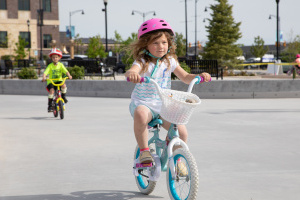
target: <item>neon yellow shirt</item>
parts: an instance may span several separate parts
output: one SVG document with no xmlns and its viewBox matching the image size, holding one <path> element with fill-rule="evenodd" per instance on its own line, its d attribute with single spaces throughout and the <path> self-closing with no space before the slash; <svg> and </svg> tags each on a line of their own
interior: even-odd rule
<svg viewBox="0 0 300 200">
<path fill-rule="evenodd" d="M 58 62 L 57 65 L 55 65 L 52 63 L 49 64 L 44 72 L 45 75 L 48 75 L 49 73 L 49 78 L 52 79 L 60 79 L 58 80 L 53 81 L 56 82 L 62 81 L 62 74 L 66 74 L 68 71 L 62 63 Z M 47 81 L 47 85 L 48 85 L 52 82 L 48 80 Z"/>
</svg>

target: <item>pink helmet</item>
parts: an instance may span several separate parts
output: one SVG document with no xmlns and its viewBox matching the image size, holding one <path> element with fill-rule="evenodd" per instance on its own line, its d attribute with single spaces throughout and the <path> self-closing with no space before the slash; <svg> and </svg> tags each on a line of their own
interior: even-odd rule
<svg viewBox="0 0 300 200">
<path fill-rule="evenodd" d="M 138 38 L 139 40 L 141 36 L 152 31 L 161 30 L 166 30 L 172 35 L 174 35 L 174 33 L 169 23 L 162 19 L 157 18 L 153 18 L 153 19 L 148 20 L 141 25 L 138 31 Z"/>
<path fill-rule="evenodd" d="M 59 49 L 55 48 L 53 48 L 53 50 L 52 48 L 50 53 L 49 54 L 50 59 L 52 55 L 56 55 L 60 56 L 61 59 L 62 57 L 62 53 Z"/>
<path fill-rule="evenodd" d="M 300 58 L 300 54 L 298 54 L 297 53 L 296 58 Z"/>
</svg>

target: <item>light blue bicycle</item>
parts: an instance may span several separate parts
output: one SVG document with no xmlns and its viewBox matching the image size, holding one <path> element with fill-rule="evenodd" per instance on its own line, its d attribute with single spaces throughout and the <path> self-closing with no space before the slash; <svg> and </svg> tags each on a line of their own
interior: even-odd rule
<svg viewBox="0 0 300 200">
<path fill-rule="evenodd" d="M 202 77 L 197 76 L 190 84 L 187 92 L 166 89 L 162 89 L 154 80 L 148 77 L 142 78 L 141 82 L 149 83 L 151 82 L 156 88 L 163 103 L 162 106 L 160 116 L 167 121 L 172 122 L 167 134 L 169 141 L 160 139 L 159 137 L 160 127 L 163 123 L 161 119 L 157 118 L 153 120 L 149 123 L 149 137 L 153 132 L 153 135 L 148 142 L 149 147 L 155 163 L 145 164 L 139 163 L 139 158 L 140 150 L 138 146 L 136 148 L 134 154 L 133 174 L 135 175 L 136 182 L 139 189 L 143 194 L 150 194 L 154 189 L 162 171 L 166 171 L 166 179 L 168 191 L 170 198 L 175 200 L 190 199 L 196 199 L 198 188 L 198 171 L 196 162 L 186 143 L 180 139 L 177 126 L 179 124 L 186 124 L 188 121 L 193 111 L 201 102 L 198 96 L 191 93 L 193 86 L 203 81 Z M 183 148 L 177 148 L 173 153 L 173 147 L 179 145 Z M 185 173 L 180 173 L 180 166 L 184 168 Z"/>
</svg>

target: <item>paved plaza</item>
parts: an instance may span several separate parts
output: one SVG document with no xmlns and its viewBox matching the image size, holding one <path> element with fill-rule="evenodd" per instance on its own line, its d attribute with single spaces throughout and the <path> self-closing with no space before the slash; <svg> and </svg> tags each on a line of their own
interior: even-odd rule
<svg viewBox="0 0 300 200">
<path fill-rule="evenodd" d="M 140 199 L 144 200 L 153 199 L 169 199 L 167 190 L 165 173 L 162 174 L 153 193 L 148 196 L 140 194 L 134 180 L 132 173 L 132 159 L 136 143 L 133 133 L 133 122 L 128 110 L 130 99 L 118 98 L 97 98 L 69 97 L 64 120 L 54 118 L 52 114 L 47 113 L 47 94 L 43 96 L 0 95 L 0 200 L 94 200 L 98 199 L 111 200 Z M 300 200 L 300 136 L 299 132 L 300 98 L 286 99 L 276 99 L 203 99 L 202 103 L 194 113 L 188 125 L 189 135 L 189 140 L 188 144 L 197 162 L 199 173 L 199 187 L 198 200 Z"/>
</svg>

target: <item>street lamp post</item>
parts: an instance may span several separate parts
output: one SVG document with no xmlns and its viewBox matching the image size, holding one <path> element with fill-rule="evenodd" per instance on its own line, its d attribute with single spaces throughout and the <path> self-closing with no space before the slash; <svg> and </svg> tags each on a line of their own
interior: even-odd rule
<svg viewBox="0 0 300 200">
<path fill-rule="evenodd" d="M 105 12 L 105 36 L 106 34 L 105 38 L 106 36 L 105 42 L 106 40 L 105 44 L 106 42 L 106 47 L 105 51 L 107 52 L 108 50 L 108 46 L 107 42 L 108 44 L 107 39 L 107 4 L 108 0 L 103 0 L 105 8 L 101 10 L 104 12 Z"/>
<path fill-rule="evenodd" d="M 143 18 L 143 23 L 145 21 L 145 17 L 149 14 L 153 13 L 153 16 L 157 16 L 156 15 L 155 11 L 151 11 L 144 13 L 139 11 L 134 10 L 132 11 L 132 15 L 134 15 L 136 13 L 140 14 Z"/>
<path fill-rule="evenodd" d="M 186 60 L 188 57 L 188 40 L 187 25 L 187 0 L 185 0 L 185 22 L 186 36 Z"/>
<path fill-rule="evenodd" d="M 41 5 L 39 5 L 40 9 L 38 11 L 39 18 L 38 22 L 38 26 L 40 26 L 40 59 L 42 62 L 43 58 L 43 52 L 42 54 L 43 42 L 42 30 L 43 22 L 43 13 L 42 0 L 40 0 L 39 4 Z"/>
<path fill-rule="evenodd" d="M 69 12 L 69 38 L 72 39 L 71 22 L 71 16 L 78 12 L 81 12 L 82 16 L 84 14 L 84 10 L 75 10 L 77 11 L 73 11 Z"/>
<path fill-rule="evenodd" d="M 277 55 L 277 62 L 279 59 L 279 46 L 280 48 L 279 41 L 280 43 L 279 38 L 279 0 L 276 0 L 277 8 L 277 49 L 276 47 Z"/>
<path fill-rule="evenodd" d="M 197 41 L 197 1 L 199 0 L 195 0 L 195 60 L 197 57 L 197 43 L 196 45 Z"/>
<path fill-rule="evenodd" d="M 27 20 L 28 31 L 28 35 L 29 47 L 29 64 L 30 62 L 31 57 L 30 59 L 30 53 L 31 41 L 30 28 L 30 20 Z"/>
</svg>

